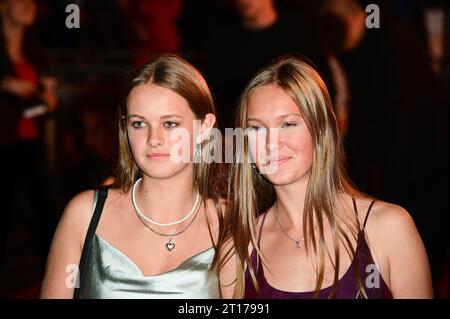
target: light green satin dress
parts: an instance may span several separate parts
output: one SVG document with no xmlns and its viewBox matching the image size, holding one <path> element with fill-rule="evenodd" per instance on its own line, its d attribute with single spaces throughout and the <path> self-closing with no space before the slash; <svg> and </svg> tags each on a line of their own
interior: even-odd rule
<svg viewBox="0 0 450 319">
<path fill-rule="evenodd" d="M 215 252 L 214 246 L 189 258 L 175 269 L 153 276 L 145 276 L 135 263 L 126 255 L 96 234 L 92 240 L 83 282 L 80 288 L 83 298 L 99 298 L 142 299 L 147 298 L 170 299 L 187 299 L 191 298 L 200 299 L 212 298 L 216 299 L 221 298 L 218 279 L 217 275 L 208 271 L 211 265 Z"/>
</svg>

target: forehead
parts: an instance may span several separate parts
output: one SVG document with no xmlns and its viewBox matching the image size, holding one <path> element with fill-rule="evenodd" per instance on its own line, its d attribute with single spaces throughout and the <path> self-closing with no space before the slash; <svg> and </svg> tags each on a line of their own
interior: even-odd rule
<svg viewBox="0 0 450 319">
<path fill-rule="evenodd" d="M 188 102 L 181 96 L 175 92 L 167 88 L 153 84 L 143 84 L 133 88 L 130 93 L 127 100 L 127 107 L 128 113 L 136 113 L 142 115 L 161 115 L 169 113 L 181 114 L 185 115 L 193 113 L 189 106 Z"/>
<path fill-rule="evenodd" d="M 247 117 L 251 117 L 265 119 L 277 118 L 282 115 L 289 113 L 301 115 L 300 109 L 291 96 L 280 87 L 273 85 L 267 85 L 254 90 L 249 97 L 247 112 Z"/>
</svg>

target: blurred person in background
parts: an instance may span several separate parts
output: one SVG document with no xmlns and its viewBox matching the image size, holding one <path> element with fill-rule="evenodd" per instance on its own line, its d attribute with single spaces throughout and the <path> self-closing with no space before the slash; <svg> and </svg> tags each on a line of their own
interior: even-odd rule
<svg viewBox="0 0 450 319">
<path fill-rule="evenodd" d="M 348 157 L 350 177 L 361 190 L 400 205 L 411 211 L 428 251 L 434 280 L 440 279 L 445 260 L 448 256 L 448 198 L 448 92 L 441 84 L 433 73 L 425 45 L 411 26 L 393 20 L 390 1 L 328 0 L 324 7 L 324 24 L 328 24 L 327 43 L 332 45 L 348 76 L 349 89 L 349 127 L 344 143 Z M 380 28 L 367 28 L 366 23 L 366 6 L 373 3 L 378 4 L 380 11 Z M 338 34 L 337 30 L 345 31 Z"/>
<path fill-rule="evenodd" d="M 233 9 L 237 15 L 236 20 L 225 22 L 223 26 L 217 26 L 212 29 L 208 46 L 208 60 L 206 74 L 216 95 L 219 113 L 222 121 L 222 127 L 232 127 L 232 119 L 239 95 L 252 75 L 259 69 L 280 55 L 288 53 L 296 53 L 304 56 L 312 62 L 324 78 L 331 90 L 334 98 L 334 87 L 327 54 L 318 34 L 319 29 L 317 24 L 318 20 L 313 12 L 305 12 L 296 10 L 290 12 L 277 10 L 275 0 L 233 0 Z"/>
<path fill-rule="evenodd" d="M 129 45 L 133 55 L 132 61 L 133 65 L 140 65 L 148 61 L 151 55 L 157 53 L 175 53 L 179 50 L 180 40 L 177 25 L 177 20 L 181 13 L 183 2 L 182 0 L 149 0 L 145 1 L 139 0 L 122 0 L 120 3 L 122 9 L 122 13 L 125 18 L 129 32 Z"/>
<path fill-rule="evenodd" d="M 0 109 L 2 113 L 0 127 L 0 156 L 3 185 L 1 189 L 2 201 L 5 205 L 2 210 L 1 236 L 0 240 L 1 254 L 4 258 L 8 235 L 13 220 L 19 220 L 24 217 L 30 218 L 33 243 L 38 245 L 37 249 L 41 257 L 46 255 L 47 247 L 48 224 L 46 216 L 50 213 L 51 208 L 46 178 L 45 144 L 44 140 L 43 123 L 44 118 L 56 110 L 58 106 L 58 100 L 56 92 L 56 80 L 52 77 L 44 75 L 43 69 L 45 61 L 32 34 L 32 28 L 36 18 L 37 6 L 35 0 L 1 0 L 0 5 Z"/>
</svg>

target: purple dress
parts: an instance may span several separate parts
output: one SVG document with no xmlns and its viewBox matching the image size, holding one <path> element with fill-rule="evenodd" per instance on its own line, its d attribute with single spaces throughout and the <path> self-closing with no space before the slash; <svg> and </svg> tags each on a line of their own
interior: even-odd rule
<svg viewBox="0 0 450 319">
<path fill-rule="evenodd" d="M 351 299 L 366 298 L 359 291 L 357 277 L 357 269 L 359 269 L 359 274 L 365 293 L 369 299 L 391 299 L 392 295 L 381 275 L 375 268 L 375 264 L 364 236 L 364 230 L 369 214 L 374 202 L 372 202 L 367 213 L 361 232 L 359 233 L 355 255 L 350 266 L 338 282 L 337 290 L 331 298 L 342 299 Z M 267 299 L 310 299 L 314 298 L 314 291 L 302 292 L 291 292 L 279 290 L 271 286 L 267 281 L 264 274 L 261 258 L 257 258 L 257 254 L 254 248 L 250 257 L 259 287 L 259 293 L 257 293 L 252 281 L 248 268 L 245 273 L 245 288 L 244 299 L 254 299 L 258 298 Z M 317 298 L 322 299 L 328 298 L 332 287 L 321 289 Z M 267 214 L 265 214 L 262 221 L 259 234 L 258 245 L 260 244 L 262 227 L 266 218 Z M 355 200 L 353 200 L 355 211 L 357 213 Z"/>
</svg>

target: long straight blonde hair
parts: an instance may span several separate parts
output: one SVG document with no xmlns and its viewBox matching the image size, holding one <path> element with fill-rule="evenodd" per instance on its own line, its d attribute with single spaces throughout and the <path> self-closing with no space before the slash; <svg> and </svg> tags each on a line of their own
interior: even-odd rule
<svg viewBox="0 0 450 319">
<path fill-rule="evenodd" d="M 317 71 L 302 59 L 292 56 L 281 58 L 255 75 L 242 93 L 236 116 L 236 127 L 247 129 L 247 110 L 248 102 L 255 89 L 269 85 L 276 85 L 286 92 L 297 104 L 312 137 L 313 145 L 313 162 L 306 192 L 303 219 L 303 231 L 305 238 L 305 247 L 307 254 L 312 248 L 317 257 L 315 297 L 319 294 L 324 279 L 326 255 L 330 258 L 335 269 L 333 284 L 329 298 L 335 294 L 339 277 L 340 251 L 340 243 L 344 244 L 345 249 L 352 259 L 356 251 L 349 237 L 357 238 L 360 228 L 358 220 L 351 220 L 345 216 L 340 199 L 343 194 L 360 197 L 364 196 L 353 187 L 346 174 L 344 164 L 344 154 L 340 139 L 336 120 L 327 88 Z M 258 216 L 274 204 L 276 199 L 274 186 L 251 166 L 248 148 L 248 140 L 245 135 L 241 155 L 244 159 L 243 163 L 234 162 L 230 170 L 228 211 L 225 215 L 224 228 L 220 238 L 219 250 L 225 248 L 231 239 L 234 246 L 221 253 L 221 260 L 215 264 L 219 271 L 234 253 L 237 260 L 235 290 L 234 297 L 239 298 L 243 296 L 245 288 L 244 272 L 248 267 L 254 286 L 258 289 L 254 270 L 251 263 L 248 249 L 250 242 L 255 249 L 259 258 L 263 257 L 256 240 L 257 234 L 256 226 Z M 329 223 L 332 233 L 334 251 L 330 254 L 325 244 L 324 231 L 324 222 Z M 360 276 L 356 275 L 360 288 L 362 287 Z M 318 230 L 318 234 L 313 230 L 316 226 Z"/>
</svg>

